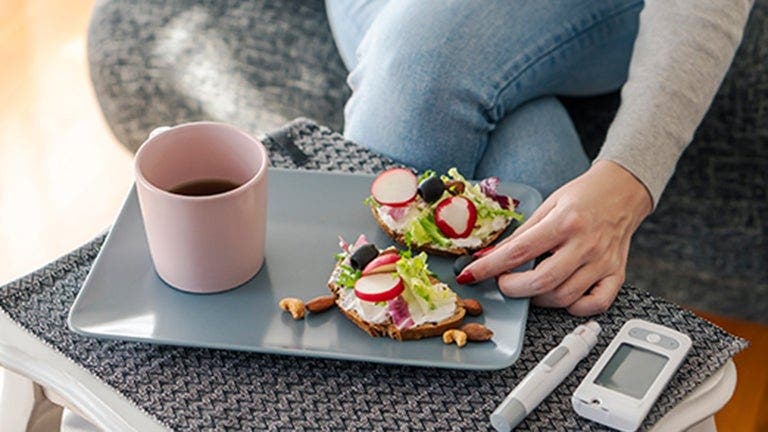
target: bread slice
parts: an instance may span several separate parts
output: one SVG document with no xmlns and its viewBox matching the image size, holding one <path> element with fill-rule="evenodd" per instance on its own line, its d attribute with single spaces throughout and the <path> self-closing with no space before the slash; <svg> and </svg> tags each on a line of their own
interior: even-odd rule
<svg viewBox="0 0 768 432">
<path fill-rule="evenodd" d="M 390 320 L 383 323 L 373 323 L 366 321 L 353 310 L 346 310 L 340 306 L 339 293 L 344 288 L 336 284 L 340 270 L 338 263 L 334 269 L 328 282 L 328 286 L 330 290 L 336 297 L 336 303 L 339 309 L 346 317 L 371 336 L 376 337 L 386 336 L 399 341 L 410 340 L 416 340 L 431 337 L 440 336 L 448 329 L 458 328 L 461 324 L 466 312 L 457 295 L 456 310 L 452 316 L 437 323 L 426 323 L 406 329 L 400 329 Z M 436 284 L 440 281 L 434 281 Z"/>
<path fill-rule="evenodd" d="M 442 248 L 436 245 L 410 245 L 406 244 L 404 234 L 394 231 L 380 216 L 376 207 L 371 207 L 371 211 L 380 228 L 390 237 L 399 244 L 419 251 L 423 251 L 429 254 L 449 257 L 465 255 L 484 248 L 488 246 L 500 237 L 512 221 L 511 218 L 509 223 L 500 229 L 492 233 L 488 237 L 484 239 L 481 245 L 475 248 L 457 247 L 447 248 Z"/>
</svg>

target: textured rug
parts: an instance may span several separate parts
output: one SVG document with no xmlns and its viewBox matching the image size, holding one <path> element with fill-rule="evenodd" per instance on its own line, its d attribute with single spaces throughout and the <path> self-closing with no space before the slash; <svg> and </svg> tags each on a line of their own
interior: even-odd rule
<svg viewBox="0 0 768 432">
<path fill-rule="evenodd" d="M 21 326 L 104 381 L 151 416 L 171 429 L 216 431 L 235 430 L 335 431 L 340 430 L 407 431 L 416 430 L 490 430 L 489 416 L 493 409 L 533 366 L 571 330 L 584 321 L 559 310 L 531 308 L 522 352 L 516 364 L 503 370 L 482 372 L 395 366 L 154 345 L 83 337 L 68 330 L 65 317 L 104 241 L 103 235 L 47 266 L 0 289 L 0 310 Z M 625 284 L 610 311 L 596 318 L 603 328 L 597 347 L 576 369 L 524 422 L 518 430 L 604 430 L 601 426 L 578 417 L 570 407 L 570 395 L 624 322 L 631 318 L 641 318 L 677 329 L 689 335 L 694 345 L 685 362 L 649 414 L 642 428 L 647 429 L 747 344 L 743 341 L 693 314 L 630 285 Z M 309 121 L 299 119 L 266 139 L 275 167 L 374 173 L 393 164 Z"/>
</svg>

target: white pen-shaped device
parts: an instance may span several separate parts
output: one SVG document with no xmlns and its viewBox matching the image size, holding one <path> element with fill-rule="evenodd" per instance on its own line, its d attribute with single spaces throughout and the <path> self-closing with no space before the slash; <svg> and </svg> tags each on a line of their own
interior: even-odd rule
<svg viewBox="0 0 768 432">
<path fill-rule="evenodd" d="M 597 337 L 601 330 L 600 325 L 592 320 L 582 325 L 579 325 L 574 331 L 564 337 L 561 343 L 547 354 L 523 379 L 509 394 L 490 416 L 492 426 L 499 432 L 511 431 L 531 412 L 573 371 L 576 366 L 591 350 L 597 342 Z"/>
</svg>

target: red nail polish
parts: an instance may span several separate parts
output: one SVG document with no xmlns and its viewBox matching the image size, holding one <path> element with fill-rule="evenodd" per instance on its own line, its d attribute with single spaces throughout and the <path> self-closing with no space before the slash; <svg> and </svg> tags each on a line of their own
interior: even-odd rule
<svg viewBox="0 0 768 432">
<path fill-rule="evenodd" d="M 469 284 L 474 282 L 475 280 L 474 276 L 471 271 L 467 270 L 463 270 L 456 279 L 457 283 L 462 284 Z"/>
<path fill-rule="evenodd" d="M 493 246 L 489 246 L 478 251 L 473 254 L 473 257 L 477 259 L 485 255 L 493 250 L 496 246 L 494 244 Z"/>
</svg>

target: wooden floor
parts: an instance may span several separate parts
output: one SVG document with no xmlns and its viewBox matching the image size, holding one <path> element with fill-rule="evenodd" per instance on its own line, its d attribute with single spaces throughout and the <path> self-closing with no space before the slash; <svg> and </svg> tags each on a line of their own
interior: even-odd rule
<svg viewBox="0 0 768 432">
<path fill-rule="evenodd" d="M 102 118 L 90 86 L 86 64 L 85 35 L 93 0 L 0 0 L 0 58 L 4 59 L 0 74 L 0 177 L 0 285 L 33 270 L 95 236 L 111 223 L 132 180 L 131 157 L 114 139 Z M 717 417 L 719 431 L 768 431 L 768 328 L 752 323 L 712 316 L 706 317 L 730 331 L 751 340 L 752 346 L 736 358 L 739 377 L 737 391 L 730 403 Z"/>
</svg>

